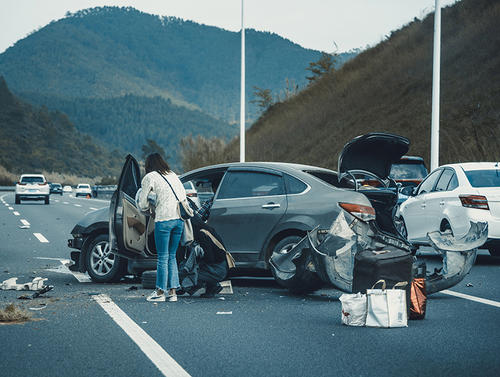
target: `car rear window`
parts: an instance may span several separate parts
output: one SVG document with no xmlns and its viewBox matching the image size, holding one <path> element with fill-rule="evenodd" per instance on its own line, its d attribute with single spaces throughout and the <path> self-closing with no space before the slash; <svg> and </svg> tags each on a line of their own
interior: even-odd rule
<svg viewBox="0 0 500 377">
<path fill-rule="evenodd" d="M 393 179 L 423 179 L 427 175 L 427 171 L 426 167 L 422 164 L 408 163 L 396 163 L 392 164 L 390 174 L 389 176 Z"/>
<path fill-rule="evenodd" d="M 464 171 L 472 187 L 500 187 L 500 170 L 496 169 L 491 169 L 487 170 L 478 170 Z"/>
<path fill-rule="evenodd" d="M 188 181 L 183 183 L 184 188 L 189 190 L 193 189 L 193 183 L 192 185 L 191 181 Z"/>
<path fill-rule="evenodd" d="M 23 177 L 21 181 L 23 183 L 43 183 L 44 181 L 45 180 L 41 177 Z"/>
</svg>

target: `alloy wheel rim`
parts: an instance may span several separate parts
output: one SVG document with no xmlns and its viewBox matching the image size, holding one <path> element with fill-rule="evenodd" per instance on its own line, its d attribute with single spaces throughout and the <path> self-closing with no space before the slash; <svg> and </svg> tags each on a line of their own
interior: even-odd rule
<svg viewBox="0 0 500 377">
<path fill-rule="evenodd" d="M 103 241 L 96 244 L 93 248 L 91 252 L 91 267 L 95 274 L 100 276 L 104 276 L 108 274 L 111 270 L 114 264 L 115 260 L 115 256 L 110 251 L 109 242 Z"/>
</svg>

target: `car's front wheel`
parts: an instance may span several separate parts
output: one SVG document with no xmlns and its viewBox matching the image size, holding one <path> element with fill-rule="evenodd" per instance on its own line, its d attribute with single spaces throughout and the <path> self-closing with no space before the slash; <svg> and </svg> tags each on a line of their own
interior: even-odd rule
<svg viewBox="0 0 500 377">
<path fill-rule="evenodd" d="M 126 271 L 127 261 L 111 253 L 108 234 L 102 234 L 95 237 L 89 244 L 86 254 L 86 268 L 89 275 L 93 281 L 100 283 L 115 282 L 120 280 L 124 275 Z"/>
</svg>

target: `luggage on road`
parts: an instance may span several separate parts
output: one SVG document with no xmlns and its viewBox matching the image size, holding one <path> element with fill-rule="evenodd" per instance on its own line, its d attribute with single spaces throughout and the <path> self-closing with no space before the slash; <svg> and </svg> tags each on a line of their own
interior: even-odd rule
<svg viewBox="0 0 500 377">
<path fill-rule="evenodd" d="M 425 282 L 426 270 L 426 263 L 421 263 L 416 267 L 416 271 L 414 271 L 413 278 L 410 288 L 410 303 L 409 320 L 420 320 L 425 318 L 426 308 L 426 303 L 427 299 Z"/>
<path fill-rule="evenodd" d="M 341 319 L 343 324 L 350 326 L 365 326 L 366 321 L 367 309 L 367 299 L 365 294 L 358 293 L 356 294 L 342 294 L 339 298 L 342 304 Z"/>
<path fill-rule="evenodd" d="M 399 282 L 394 285 L 392 289 L 386 289 L 386 282 L 383 280 L 378 280 L 371 289 L 367 289 L 367 308 L 366 327 L 382 327 L 386 328 L 395 327 L 407 327 L 408 316 L 407 312 L 406 293 L 404 289 L 397 289 L 400 287 L 404 287 L 408 285 L 408 281 Z M 382 289 L 374 289 L 377 284 L 382 283 Z"/>
<path fill-rule="evenodd" d="M 355 256 L 353 275 L 353 279 L 352 292 L 355 293 L 359 292 L 364 293 L 374 285 L 378 280 L 384 280 L 388 288 L 392 287 L 399 282 L 408 282 L 405 288 L 406 294 L 407 312 L 409 312 L 410 294 L 410 284 L 412 276 L 412 271 L 413 257 L 409 252 L 390 246 L 388 246 L 380 250 L 366 250 L 358 252 Z"/>
</svg>

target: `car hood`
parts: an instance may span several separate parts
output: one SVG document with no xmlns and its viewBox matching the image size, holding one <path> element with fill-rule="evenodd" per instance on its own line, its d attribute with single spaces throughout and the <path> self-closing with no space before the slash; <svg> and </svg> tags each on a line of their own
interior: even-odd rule
<svg viewBox="0 0 500 377">
<path fill-rule="evenodd" d="M 380 178 L 384 179 L 388 178 L 391 168 L 392 163 L 397 161 L 408 152 L 410 143 L 407 138 L 397 135 L 385 133 L 369 133 L 355 138 L 345 145 L 339 157 L 338 164 L 339 177 L 351 170 L 365 170 L 377 175 Z"/>
</svg>

